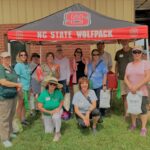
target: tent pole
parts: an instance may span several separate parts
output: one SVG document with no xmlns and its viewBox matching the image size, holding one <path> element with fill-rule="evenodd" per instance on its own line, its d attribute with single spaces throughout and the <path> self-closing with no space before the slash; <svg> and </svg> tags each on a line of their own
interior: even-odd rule
<svg viewBox="0 0 150 150">
<path fill-rule="evenodd" d="M 146 46 L 147 56 L 147 60 L 150 60 L 149 53 L 149 48 L 148 37 L 146 40 Z"/>
<path fill-rule="evenodd" d="M 40 65 L 42 61 L 42 47 L 40 43 Z"/>
</svg>

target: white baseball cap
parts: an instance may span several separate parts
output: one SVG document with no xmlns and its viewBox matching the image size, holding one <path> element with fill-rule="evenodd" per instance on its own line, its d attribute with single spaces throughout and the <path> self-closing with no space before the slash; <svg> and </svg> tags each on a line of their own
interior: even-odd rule
<svg viewBox="0 0 150 150">
<path fill-rule="evenodd" d="M 10 53 L 5 51 L 6 52 L 2 52 L 0 55 L 0 57 L 6 58 L 4 57 L 10 57 L 11 56 Z"/>
</svg>

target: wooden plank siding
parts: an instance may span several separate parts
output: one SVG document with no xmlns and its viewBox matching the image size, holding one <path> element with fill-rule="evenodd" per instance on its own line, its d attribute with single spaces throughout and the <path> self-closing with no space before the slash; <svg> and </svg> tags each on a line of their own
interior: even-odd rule
<svg viewBox="0 0 150 150">
<path fill-rule="evenodd" d="M 18 24 L 25 23 L 41 18 L 58 11 L 64 9 L 64 8 L 76 3 L 80 3 L 92 9 L 105 15 L 119 19 L 130 21 L 134 21 L 134 0 L 0 0 L 0 24 Z"/>
<path fill-rule="evenodd" d="M 41 18 L 47 16 L 72 5 L 76 3 L 79 3 L 84 5 L 98 12 L 110 17 L 118 19 L 123 20 L 134 22 L 134 16 L 135 18 L 134 9 L 134 0 L 0 0 L 0 22 L 1 32 L 3 31 L 2 26 L 5 24 L 9 25 L 14 24 L 22 24 L 30 22 Z M 106 50 L 111 53 L 113 60 L 117 49 L 121 47 L 117 44 L 108 44 L 110 45 L 106 45 Z M 94 46 L 96 45 L 91 45 L 91 50 L 96 47 Z M 71 56 L 71 52 L 66 55 Z M 0 48 L 0 50 L 3 49 L 3 48 Z M 0 37 L 3 38 L 2 35 Z M 0 46 L 0 47 L 4 46 L 2 45 Z"/>
</svg>

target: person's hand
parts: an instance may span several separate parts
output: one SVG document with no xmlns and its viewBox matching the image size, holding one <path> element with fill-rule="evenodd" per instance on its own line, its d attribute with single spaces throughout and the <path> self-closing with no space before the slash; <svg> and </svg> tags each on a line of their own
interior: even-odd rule
<svg viewBox="0 0 150 150">
<path fill-rule="evenodd" d="M 55 109 L 51 111 L 50 110 L 50 114 L 54 114 L 59 112 L 60 110 L 61 109 L 57 108 Z"/>
<path fill-rule="evenodd" d="M 84 122 L 87 127 L 90 126 L 90 122 L 88 118 L 84 117 L 83 122 L 84 120 Z"/>
<path fill-rule="evenodd" d="M 17 91 L 21 91 L 22 87 L 22 84 L 18 83 L 16 89 L 17 87 Z"/>
<path fill-rule="evenodd" d="M 89 63 L 89 59 L 88 58 L 84 58 L 84 61 L 86 65 Z"/>
<path fill-rule="evenodd" d="M 131 89 L 130 89 L 133 94 L 136 94 L 137 88 L 138 90 L 137 86 L 132 86 Z"/>
<path fill-rule="evenodd" d="M 105 85 L 103 85 L 103 90 L 106 91 L 107 90 L 107 86 Z"/>
<path fill-rule="evenodd" d="M 85 119 L 83 119 L 86 126 L 90 126 L 90 114 L 87 110 L 87 112 L 84 118 Z"/>
<path fill-rule="evenodd" d="M 69 85 L 69 81 L 67 81 L 66 83 L 67 87 Z"/>
</svg>

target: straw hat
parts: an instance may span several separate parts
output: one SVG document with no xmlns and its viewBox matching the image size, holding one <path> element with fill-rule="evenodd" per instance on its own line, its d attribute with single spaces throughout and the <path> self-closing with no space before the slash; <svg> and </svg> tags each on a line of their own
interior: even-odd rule
<svg viewBox="0 0 150 150">
<path fill-rule="evenodd" d="M 50 83 L 56 84 L 57 86 L 57 88 L 62 88 L 63 86 L 63 85 L 58 83 L 58 80 L 54 77 L 49 76 L 45 77 L 45 78 L 43 82 L 43 85 L 46 86 Z"/>
</svg>

